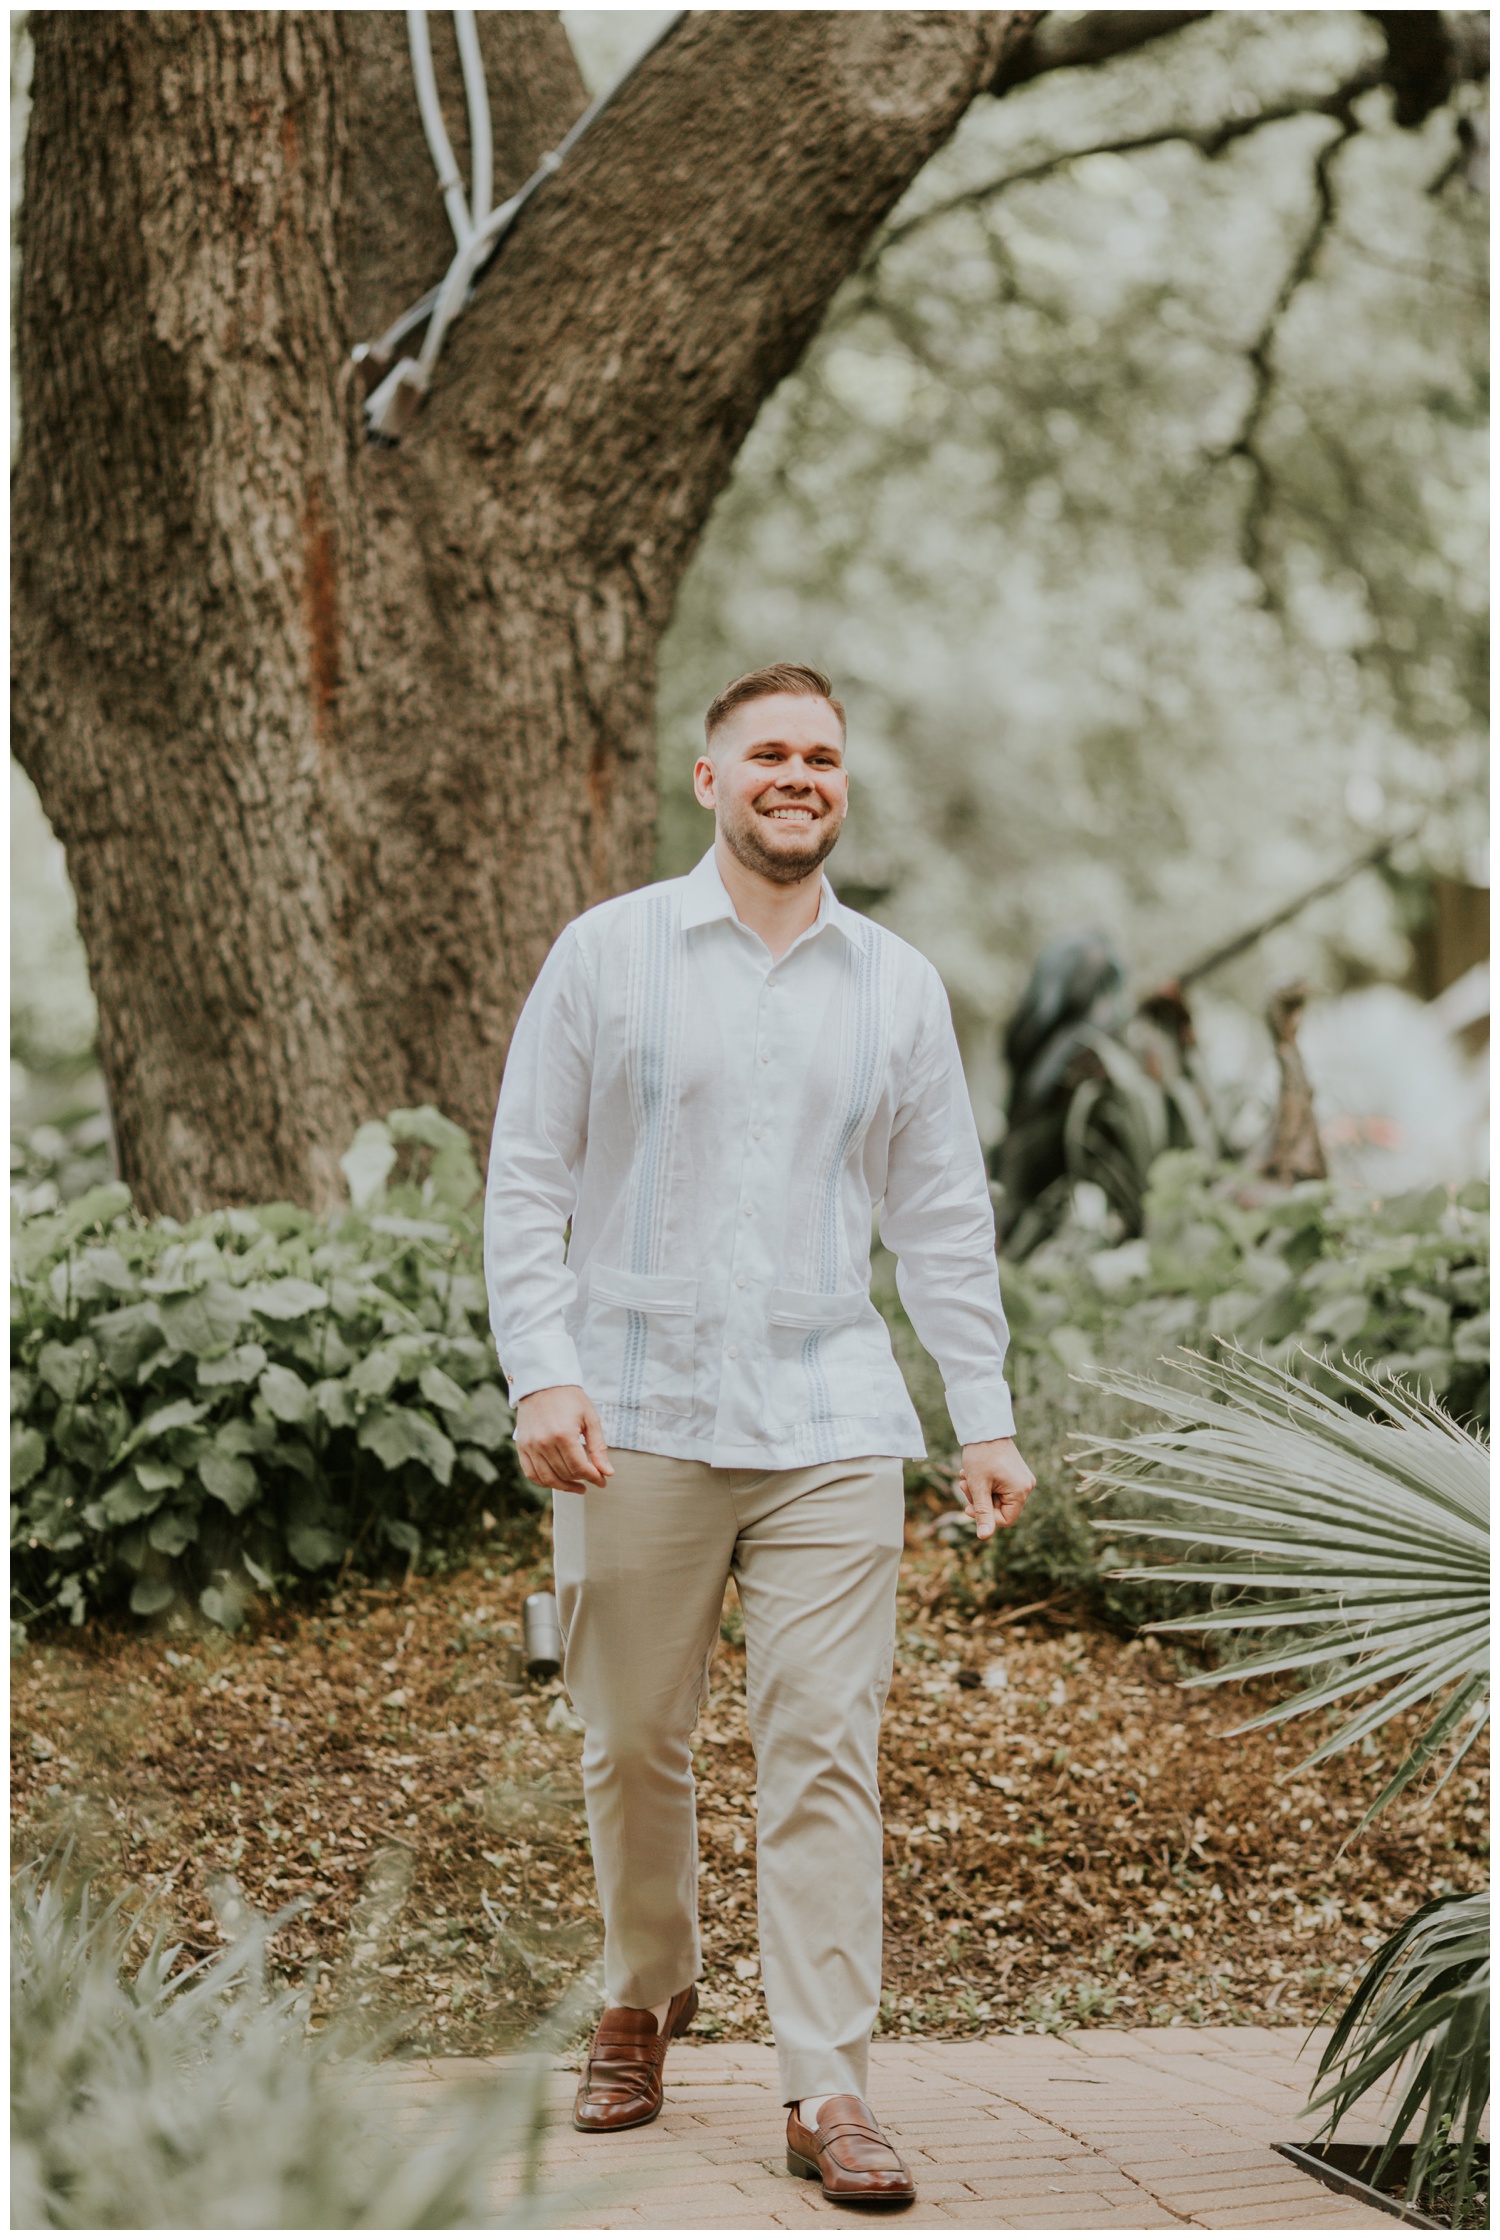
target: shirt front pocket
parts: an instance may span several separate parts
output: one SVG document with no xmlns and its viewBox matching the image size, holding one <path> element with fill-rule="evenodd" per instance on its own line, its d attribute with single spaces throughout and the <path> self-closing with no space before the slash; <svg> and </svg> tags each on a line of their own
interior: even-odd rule
<svg viewBox="0 0 1500 2240">
<path fill-rule="evenodd" d="M 778 1289 L 769 1294 L 768 1315 L 773 1386 L 770 1410 L 777 1426 L 784 1429 L 856 1413 L 867 1405 L 874 1358 L 871 1345 L 871 1303 L 865 1291 L 824 1294 Z"/>
<path fill-rule="evenodd" d="M 586 1389 L 596 1405 L 659 1416 L 681 1416 L 691 1413 L 694 1397 L 697 1278 L 650 1276 L 595 1265 L 587 1271 L 587 1307 L 577 1341 Z"/>
</svg>

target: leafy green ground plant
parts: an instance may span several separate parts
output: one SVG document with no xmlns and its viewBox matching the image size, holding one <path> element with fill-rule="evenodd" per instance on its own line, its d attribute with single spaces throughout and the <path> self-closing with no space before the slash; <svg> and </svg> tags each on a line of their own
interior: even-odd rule
<svg viewBox="0 0 1500 2240">
<path fill-rule="evenodd" d="M 28 1868 L 13 1881 L 11 1919 L 12 2224 L 19 2228 L 437 2229 L 539 2223 L 535 2178 L 545 2103 L 545 2051 L 539 2046 L 489 2086 L 447 2099 L 437 2124 L 395 2136 L 370 2056 L 335 2029 L 309 2035 L 304 1993 L 274 1987 L 267 1968 L 266 1945 L 284 1917 L 258 1922 L 213 1961 L 178 1969 L 176 1950 L 119 1899 L 101 1909 L 63 1873 Z M 515 2154 L 522 2176 L 508 2210 L 498 2215 L 487 2197 L 495 2163 Z"/>
<path fill-rule="evenodd" d="M 498 1508 L 525 1499 L 511 1444 L 512 1419 L 489 1331 L 480 1259 L 479 1179 L 464 1133 L 428 1107 L 363 1127 L 345 1159 L 352 1203 L 324 1218 L 287 1204 L 212 1212 L 186 1224 L 136 1218 L 123 1185 L 105 1185 L 52 1214 L 21 1220 L 13 1239 L 11 1446 L 13 1607 L 22 1623 L 55 1609 L 80 1622 L 89 1610 L 121 1607 L 146 1617 L 190 1596 L 213 1622 L 234 1625 L 248 1593 L 359 1561 L 417 1560 L 426 1542 L 458 1527 L 487 1500 Z"/>
<path fill-rule="evenodd" d="M 1137 1435 L 1089 1442 L 1093 1486 L 1126 1506 L 1109 1528 L 1176 1545 L 1184 1554 L 1150 1575 L 1213 1590 L 1214 1604 L 1157 1628 L 1252 1635 L 1252 1653 L 1196 1677 L 1195 1686 L 1294 1669 L 1308 1676 L 1303 1688 L 1246 1724 L 1252 1728 L 1315 1712 L 1344 1711 L 1308 1764 L 1366 1739 L 1398 1714 L 1425 1706 L 1425 1727 L 1367 1813 L 1361 1828 L 1441 1759 L 1444 1781 L 1478 1738 L 1488 1716 L 1488 1451 L 1478 1438 L 1400 1386 L 1349 1370 L 1340 1374 L 1357 1406 L 1351 1410 L 1284 1367 L 1235 1351 L 1222 1361 L 1185 1363 L 1180 1386 L 1120 1374 L 1100 1376 L 1100 1389 L 1166 1420 Z M 1420 2109 L 1422 2124 L 1409 2185 L 1419 2199 L 1439 2150 L 1457 2141 L 1453 2222 L 1459 2223 L 1471 2185 L 1471 2150 L 1488 2087 L 1488 1900 L 1462 1894 L 1425 1905 L 1374 1958 L 1319 2063 L 1329 2128 L 1362 2089 L 1410 2057 L 1408 2084 L 1386 2145 L 1393 2148 Z"/>
</svg>

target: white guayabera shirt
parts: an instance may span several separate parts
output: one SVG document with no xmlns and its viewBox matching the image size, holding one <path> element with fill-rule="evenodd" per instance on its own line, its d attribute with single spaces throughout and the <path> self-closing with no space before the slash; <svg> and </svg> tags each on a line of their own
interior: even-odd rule
<svg viewBox="0 0 1500 2240">
<path fill-rule="evenodd" d="M 778 961 L 737 917 L 710 851 L 690 874 L 601 904 L 567 926 L 552 950 L 518 1020 L 499 1097 L 486 1188 L 485 1259 L 492 1323 L 514 1404 L 538 1388 L 579 1383 L 595 1403 L 609 1444 L 733 1468 L 779 1469 L 862 1455 L 923 1455 L 922 1433 L 869 1289 L 872 1209 L 897 1260 L 899 1293 L 920 1339 L 942 1368 L 953 1426 L 962 1444 L 1011 1434 L 1015 1425 L 1003 1365 L 1008 1335 L 998 1285 L 992 1206 L 945 992 L 933 966 L 892 933 L 840 904 L 825 878 L 817 918 Z"/>
</svg>

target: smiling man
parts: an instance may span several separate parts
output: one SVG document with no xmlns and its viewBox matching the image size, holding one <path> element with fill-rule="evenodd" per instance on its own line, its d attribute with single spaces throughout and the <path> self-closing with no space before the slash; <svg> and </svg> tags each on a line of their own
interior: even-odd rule
<svg viewBox="0 0 1500 2240">
<path fill-rule="evenodd" d="M 553 1491 L 555 1565 L 569 1694 L 585 1721 L 584 1785 L 605 1933 L 605 2001 L 574 2106 L 578 2129 L 607 2132 L 650 2122 L 661 2106 L 667 2045 L 693 2021 L 700 1961 L 692 1740 L 731 1575 L 743 1609 L 750 1721 L 757 1762 L 757 1879 L 762 1977 L 788 2111 L 787 2164 L 834 2200 L 899 2206 L 915 2198 L 911 2177 L 866 2103 L 867 2052 L 880 2000 L 882 1830 L 876 1771 L 879 1721 L 891 1673 L 904 1510 L 901 1457 L 923 1455 L 922 1433 L 868 1290 L 874 1209 L 915 1331 L 940 1364 L 964 1462 L 960 1487 L 981 1538 L 1016 1519 L 1034 1481 L 1015 1448 L 989 1191 L 945 995 L 934 968 L 894 935 L 841 905 L 821 871 L 848 808 L 844 711 L 819 671 L 785 663 L 736 679 L 709 707 L 694 789 L 715 815 L 715 844 L 690 875 L 598 905 L 563 931 L 518 1020 L 499 1099 L 486 1190 L 486 1263 L 492 1318 L 527 1474 Z"/>
</svg>

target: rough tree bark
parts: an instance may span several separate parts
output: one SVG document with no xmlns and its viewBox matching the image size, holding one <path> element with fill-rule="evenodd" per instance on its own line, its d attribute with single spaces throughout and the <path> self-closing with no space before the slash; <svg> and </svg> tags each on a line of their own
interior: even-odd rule
<svg viewBox="0 0 1500 2240">
<path fill-rule="evenodd" d="M 182 1215 L 214 1203 L 333 1194 L 338 1153 L 362 1119 L 398 1104 L 434 1101 L 484 1143 L 512 1020 L 550 941 L 567 917 L 648 873 L 656 648 L 698 534 L 764 398 L 792 366 L 880 222 L 979 92 L 1141 45 L 1197 13 L 709 12 L 683 20 L 526 211 L 449 339 L 432 394 L 397 451 L 367 450 L 349 354 L 441 275 L 451 244 L 417 112 L 398 12 L 37 13 L 18 331 L 23 430 L 13 509 L 14 741 L 69 858 L 100 1013 L 102 1058 L 123 1170 L 142 1208 Z M 516 185 L 583 107 L 584 93 L 558 18 L 520 9 L 480 16 L 496 123 L 497 195 Z M 439 72 L 461 167 L 463 100 L 448 18 L 433 15 Z"/>
<path fill-rule="evenodd" d="M 712 13 L 686 19 L 529 209 L 449 340 L 432 396 L 398 451 L 365 448 L 349 349 L 439 276 L 450 252 L 397 13 L 39 13 L 27 168 L 19 342 L 24 423 L 14 511 L 16 745 L 68 854 L 100 1010 L 102 1055 L 124 1172 L 143 1207 L 183 1214 L 214 1202 L 331 1194 L 339 1151 L 364 1116 L 431 1099 L 484 1140 L 510 1026 L 547 945 L 567 916 L 648 874 L 655 648 L 695 539 L 762 400 L 792 365 L 878 224 L 1029 22 L 1017 13 Z M 520 10 L 483 17 L 503 192 L 560 136 L 585 99 L 558 19 Z"/>
</svg>

